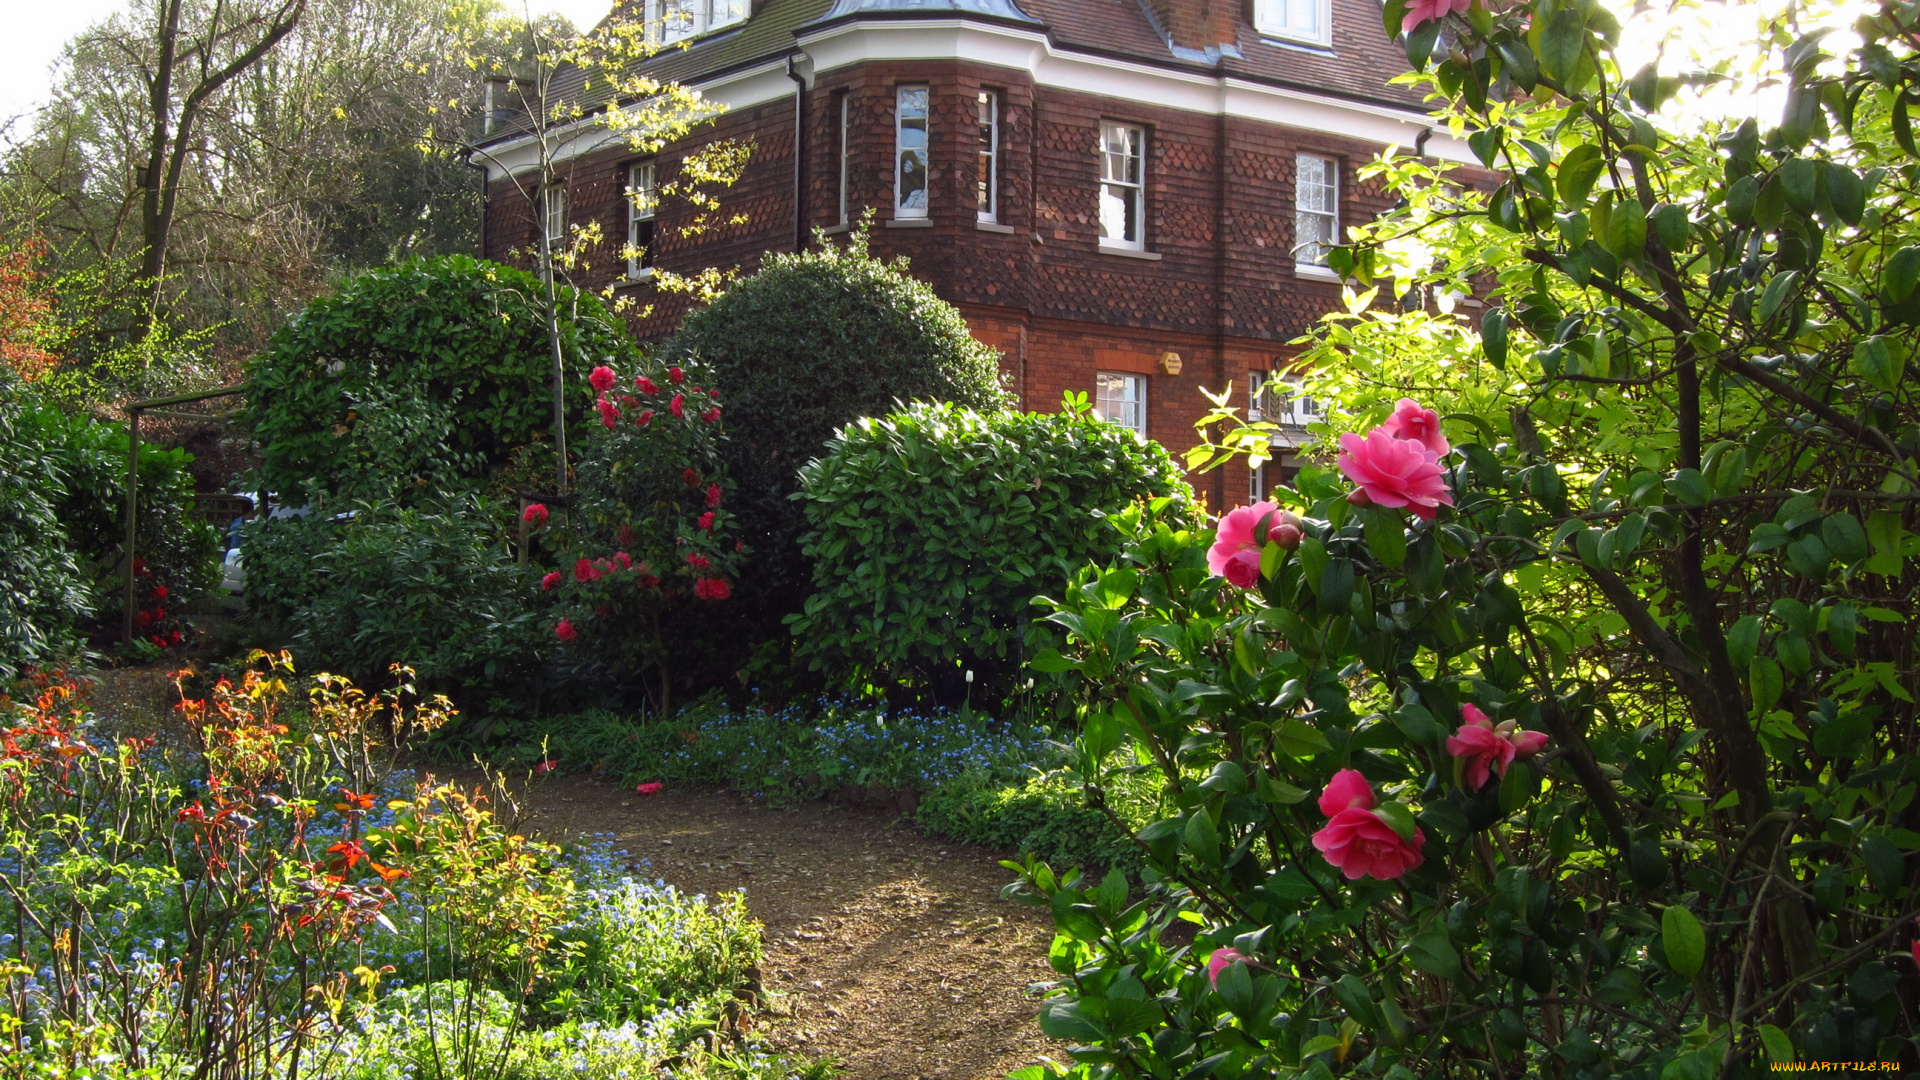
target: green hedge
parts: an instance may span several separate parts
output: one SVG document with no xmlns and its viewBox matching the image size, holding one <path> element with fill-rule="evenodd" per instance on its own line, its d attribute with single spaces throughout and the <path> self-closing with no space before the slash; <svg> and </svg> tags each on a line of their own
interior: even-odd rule
<svg viewBox="0 0 1920 1080">
<path fill-rule="evenodd" d="M 914 686 L 941 700 L 956 701 L 969 691 L 962 672 L 975 671 L 972 695 L 993 700 L 1012 689 L 1035 595 L 1058 592 L 1078 567 L 1109 562 L 1129 539 L 1106 516 L 1141 500 L 1169 499 L 1164 515 L 1174 522 L 1193 518 L 1195 506 L 1181 472 L 1162 447 L 1083 411 L 1056 414 L 982 413 L 948 403 L 851 423 L 837 435 L 824 456 L 801 470 L 803 507 L 811 525 L 802 549 L 812 561 L 814 590 L 801 613 L 788 619 L 802 659 L 837 682 Z"/>
<path fill-rule="evenodd" d="M 836 429 L 857 418 L 884 414 L 914 400 L 952 401 L 985 411 L 1007 407 L 1011 400 L 1002 388 L 996 351 L 973 339 L 959 311 L 909 275 L 905 263 L 872 259 L 862 234 L 856 234 L 844 251 L 825 246 L 802 254 L 771 254 L 757 273 L 738 282 L 709 307 L 689 315 L 683 328 L 661 348 L 668 363 L 697 355 L 710 365 L 727 405 L 726 469 L 739 485 L 735 500 L 753 557 L 734 612 L 746 621 L 731 623 L 722 638 L 780 642 L 779 617 L 799 609 L 808 591 L 809 567 L 797 544 L 806 519 L 789 497 L 798 489 L 797 470 L 820 455 Z"/>
<path fill-rule="evenodd" d="M 402 477 L 480 476 L 504 468 L 529 444 L 548 437 L 552 427 L 551 358 L 540 280 L 523 271 L 462 256 L 445 256 L 376 269 L 349 280 L 338 294 L 316 301 L 287 324 L 249 368 L 248 418 L 262 449 L 261 479 L 267 489 L 288 494 L 314 487 L 335 494 L 368 494 L 361 485 L 386 478 L 368 476 L 367 457 L 398 458 L 387 467 Z M 560 331 L 567 361 L 570 424 L 585 423 L 593 399 L 584 376 L 595 365 L 636 354 L 625 326 L 595 296 L 562 287 Z M 428 401 L 451 405 L 456 414 L 443 452 L 431 436 L 413 440 L 393 423 L 369 427 L 370 414 Z"/>
</svg>

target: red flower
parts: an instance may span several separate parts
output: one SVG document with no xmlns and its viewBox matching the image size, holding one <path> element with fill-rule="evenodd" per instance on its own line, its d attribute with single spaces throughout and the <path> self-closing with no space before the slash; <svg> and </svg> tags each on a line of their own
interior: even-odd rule
<svg viewBox="0 0 1920 1080">
<path fill-rule="evenodd" d="M 659 585 L 659 578 L 649 574 L 645 574 L 639 583 L 638 587 L 642 590 L 655 587 Z"/>
<path fill-rule="evenodd" d="M 686 557 L 686 561 L 690 566 L 696 570 L 705 570 L 710 568 L 710 561 L 704 556 L 697 552 L 689 552 Z"/>
<path fill-rule="evenodd" d="M 690 487 L 697 486 L 699 477 L 695 470 L 691 468 L 687 468 L 683 474 L 683 482 Z"/>
<path fill-rule="evenodd" d="M 1224 947 L 1214 951 L 1209 960 L 1207 968 L 1210 982 L 1217 991 L 1217 984 L 1220 973 L 1236 961 L 1243 962 L 1248 958 L 1233 947 Z"/>
<path fill-rule="evenodd" d="M 721 411 L 717 406 L 709 409 L 702 413 L 702 418 L 705 422 L 714 423 L 720 419 Z"/>
<path fill-rule="evenodd" d="M 649 424 L 654 415 L 653 410 L 644 410 L 636 417 L 636 426 L 643 427 Z"/>
<path fill-rule="evenodd" d="M 670 401 L 669 409 L 672 416 L 679 418 L 683 417 L 684 395 L 676 394 Z"/>
<path fill-rule="evenodd" d="M 549 759 L 542 761 L 535 765 L 532 771 L 534 775 L 543 775 L 554 770 L 558 767 L 557 761 Z"/>
<path fill-rule="evenodd" d="M 543 591 L 549 591 L 558 586 L 563 578 L 559 571 L 552 571 L 543 576 L 542 581 L 542 587 Z"/>
<path fill-rule="evenodd" d="M 658 386 L 645 376 L 638 376 L 634 381 L 634 386 L 643 393 L 650 394 L 658 392 Z"/>
<path fill-rule="evenodd" d="M 522 516 L 523 522 L 538 527 L 544 526 L 550 518 L 549 510 L 542 503 L 531 503 L 525 509 Z"/>
<path fill-rule="evenodd" d="M 612 429 L 616 424 L 620 414 L 618 406 L 611 400 L 603 396 L 598 400 L 598 407 L 602 422 L 607 428 Z"/>
<path fill-rule="evenodd" d="M 673 384 L 678 385 L 684 383 L 686 375 L 683 369 L 677 366 L 668 369 L 668 377 Z"/>
<path fill-rule="evenodd" d="M 715 509 L 720 505 L 722 493 L 718 483 L 709 485 L 706 495 L 705 504 L 708 510 Z"/>
<path fill-rule="evenodd" d="M 618 565 L 622 570 L 630 570 L 633 565 L 632 561 L 629 555 L 625 551 L 620 551 L 615 553 L 612 560 L 614 564 Z"/>
<path fill-rule="evenodd" d="M 624 546 L 632 546 L 636 540 L 636 536 L 633 531 L 631 526 L 627 524 L 622 524 L 617 529 L 616 534 L 618 541 Z"/>
<path fill-rule="evenodd" d="M 572 642 L 577 636 L 577 632 L 568 619 L 562 618 L 555 628 L 556 637 L 562 642 Z"/>
<path fill-rule="evenodd" d="M 716 602 L 727 600 L 731 594 L 731 588 L 725 580 L 717 578 L 701 578 L 696 581 L 694 591 L 696 598 L 707 601 Z"/>
<path fill-rule="evenodd" d="M 146 610 L 140 610 L 135 613 L 133 620 L 134 626 L 139 629 L 143 629 L 152 622 L 152 617 Z"/>
<path fill-rule="evenodd" d="M 1331 818 L 1327 826 L 1314 834 L 1311 841 L 1331 865 L 1341 870 L 1350 881 L 1367 875 L 1380 880 L 1393 880 L 1424 863 L 1424 832 L 1416 826 L 1412 839 L 1403 838 L 1375 809 L 1375 793 L 1359 771 L 1345 768 L 1336 773 L 1322 793 L 1317 805 Z"/>
<path fill-rule="evenodd" d="M 158 635 L 153 635 L 148 640 L 157 647 L 166 648 L 166 643 L 164 639 Z"/>
<path fill-rule="evenodd" d="M 157 605 L 152 611 L 150 615 L 152 622 L 156 623 L 162 621 L 165 617 L 165 611 Z"/>
<path fill-rule="evenodd" d="M 715 515 L 711 510 L 701 516 L 697 522 L 698 528 L 703 531 L 711 531 Z"/>
<path fill-rule="evenodd" d="M 152 598 L 156 600 L 163 600 L 167 598 L 168 594 L 168 590 L 163 586 L 156 586 L 152 592 Z"/>
<path fill-rule="evenodd" d="M 595 391 L 603 393 L 612 388 L 616 381 L 616 377 L 613 371 L 608 366 L 596 366 L 591 372 L 588 378 L 589 383 Z"/>
<path fill-rule="evenodd" d="M 588 583 L 599 579 L 602 575 L 592 562 L 583 557 L 577 560 L 574 570 L 577 582 Z"/>
<path fill-rule="evenodd" d="M 136 557 L 133 562 L 135 575 L 143 575 L 148 573 L 147 565 L 144 560 Z"/>
<path fill-rule="evenodd" d="M 709 397 L 717 401 L 718 395 L 718 390 L 708 390 L 707 393 Z"/>
<path fill-rule="evenodd" d="M 176 630 L 169 633 L 167 643 L 170 646 L 178 646 L 183 640 L 180 631 Z"/>
<path fill-rule="evenodd" d="M 644 796 L 652 796 L 657 794 L 664 789 L 664 785 L 659 782 L 650 782 L 638 785 L 635 790 L 637 794 Z"/>
</svg>

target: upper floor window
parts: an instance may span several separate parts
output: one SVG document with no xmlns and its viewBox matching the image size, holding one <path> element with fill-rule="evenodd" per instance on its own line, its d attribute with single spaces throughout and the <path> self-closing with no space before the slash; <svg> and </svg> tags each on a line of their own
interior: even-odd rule
<svg viewBox="0 0 1920 1080">
<path fill-rule="evenodd" d="M 645 24 L 649 41 L 664 45 L 695 37 L 745 20 L 748 16 L 749 0 L 645 0 Z"/>
<path fill-rule="evenodd" d="M 1095 411 L 1103 418 L 1135 432 L 1142 437 L 1146 437 L 1146 376 L 1107 372 L 1099 372 L 1096 377 L 1096 392 Z"/>
<path fill-rule="evenodd" d="M 1316 45 L 1330 45 L 1331 3 L 1327 0 L 1255 0 L 1255 25 L 1259 33 Z"/>
<path fill-rule="evenodd" d="M 542 190 L 543 234 L 549 248 L 557 248 L 565 243 L 567 230 L 567 205 L 566 188 L 557 184 L 549 184 Z"/>
<path fill-rule="evenodd" d="M 1248 383 L 1249 395 L 1247 418 L 1250 423 L 1264 421 L 1287 426 L 1302 427 L 1325 420 L 1324 404 L 1303 393 L 1300 379 L 1254 371 L 1250 374 Z"/>
<path fill-rule="evenodd" d="M 979 133 L 977 191 L 978 221 L 993 223 L 998 221 L 998 201 L 999 95 L 991 90 L 978 93 L 977 112 Z"/>
<path fill-rule="evenodd" d="M 1138 249 L 1144 249 L 1144 128 L 1134 125 L 1103 121 L 1101 143 L 1101 185 L 1099 201 L 1099 217 L 1102 245 Z"/>
<path fill-rule="evenodd" d="M 1338 165 L 1334 159 L 1318 155 L 1300 154 L 1296 159 L 1295 194 L 1296 198 L 1295 253 L 1296 266 L 1324 267 L 1327 262 L 1327 249 L 1339 243 Z"/>
<path fill-rule="evenodd" d="M 897 90 L 896 134 L 895 218 L 926 218 L 928 205 L 928 183 L 929 89 L 924 86 L 906 86 Z"/>
<path fill-rule="evenodd" d="M 628 202 L 627 275 L 630 279 L 639 279 L 649 275 L 654 259 L 657 203 L 656 164 L 652 160 L 629 166 L 626 196 Z"/>
</svg>

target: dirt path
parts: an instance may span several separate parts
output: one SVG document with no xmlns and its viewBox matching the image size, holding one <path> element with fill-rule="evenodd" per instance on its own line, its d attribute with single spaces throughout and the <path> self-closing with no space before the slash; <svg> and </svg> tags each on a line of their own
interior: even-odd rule
<svg viewBox="0 0 1920 1080">
<path fill-rule="evenodd" d="M 767 983 L 779 1016 L 768 1022 L 768 1037 L 778 1048 L 841 1060 L 847 1080 L 995 1080 L 1045 1054 L 1061 1055 L 1038 1030 L 1028 985 L 1052 977 L 1045 960 L 1051 929 L 1041 912 L 997 897 L 1010 875 L 987 850 L 929 839 L 882 810 L 812 803 L 793 810 L 767 810 L 728 792 L 672 790 L 651 798 L 576 777 L 531 783 L 522 796 L 534 829 L 550 837 L 609 832 L 630 855 L 634 872 L 656 876 L 686 891 L 710 893 L 743 887 L 753 914 L 767 926 Z"/>
</svg>

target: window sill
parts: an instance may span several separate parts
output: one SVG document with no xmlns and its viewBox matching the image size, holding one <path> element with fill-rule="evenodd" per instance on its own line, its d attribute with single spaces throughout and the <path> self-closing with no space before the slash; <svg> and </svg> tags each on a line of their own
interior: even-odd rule
<svg viewBox="0 0 1920 1080">
<path fill-rule="evenodd" d="M 632 286 L 650 282 L 655 276 L 654 268 L 645 268 L 637 274 L 629 273 L 620 282 L 621 286 Z"/>
<path fill-rule="evenodd" d="M 851 231 L 851 224 L 848 222 L 843 222 L 832 226 L 823 228 L 819 230 L 820 234 L 824 236 L 830 236 L 842 234 Z"/>
<path fill-rule="evenodd" d="M 928 218 L 894 218 L 883 223 L 885 228 L 929 228 L 933 226 L 933 222 Z"/>
<path fill-rule="evenodd" d="M 990 233 L 1011 235 L 1018 231 L 1013 227 L 995 222 L 983 221 L 976 221 L 977 230 Z"/>
<path fill-rule="evenodd" d="M 1152 261 L 1159 261 L 1163 258 L 1162 254 L 1135 248 L 1115 246 L 1102 242 L 1097 249 L 1102 254 Z"/>
<path fill-rule="evenodd" d="M 1303 37 L 1292 36 L 1278 31 L 1261 29 L 1257 31 L 1264 44 L 1292 49 L 1330 58 L 1336 57 L 1329 40 L 1311 39 Z"/>
<path fill-rule="evenodd" d="M 1344 279 L 1338 273 L 1327 267 L 1310 264 L 1300 264 L 1296 263 L 1294 267 L 1294 275 L 1298 278 L 1302 278 L 1334 282 L 1340 282 Z"/>
</svg>

